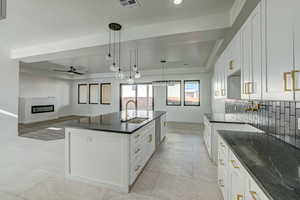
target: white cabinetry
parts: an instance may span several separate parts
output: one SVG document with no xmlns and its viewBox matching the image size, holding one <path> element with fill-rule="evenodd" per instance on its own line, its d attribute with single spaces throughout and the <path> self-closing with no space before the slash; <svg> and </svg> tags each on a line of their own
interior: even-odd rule
<svg viewBox="0 0 300 200">
<path fill-rule="evenodd" d="M 264 99 L 289 100 L 293 100 L 293 95 L 292 80 L 291 73 L 293 69 L 293 53 L 294 55 L 293 48 L 293 0 L 263 0 L 263 6 L 265 6 L 265 14 L 266 54 L 266 63 L 264 67 L 263 74 L 263 93 Z"/>
<path fill-rule="evenodd" d="M 224 200 L 269 200 L 265 194 L 248 173 L 246 169 L 242 166 L 240 162 L 224 141 L 220 135 L 219 138 L 219 156 L 218 175 L 218 179 L 219 187 L 223 196 Z"/>
<path fill-rule="evenodd" d="M 262 66 L 262 18 L 261 16 L 262 12 L 261 4 L 258 5 L 249 17 L 245 24 L 243 26 L 241 30 L 241 36 L 242 56 L 241 60 L 242 60 L 241 76 L 242 88 L 242 99 L 260 99 L 262 90 L 261 88 Z"/>
<path fill-rule="evenodd" d="M 76 179 L 82 181 L 128 192 L 131 186 L 142 171 L 148 161 L 151 157 L 155 150 L 155 122 L 153 121 L 131 134 L 126 134 L 110 132 L 89 130 L 72 128 L 66 128 L 65 151 L 65 174 L 67 178 Z"/>
<path fill-rule="evenodd" d="M 160 138 L 161 136 L 160 140 L 161 142 L 165 139 L 167 131 L 167 124 L 166 119 L 166 115 L 167 114 L 161 116 L 161 134 Z"/>
</svg>

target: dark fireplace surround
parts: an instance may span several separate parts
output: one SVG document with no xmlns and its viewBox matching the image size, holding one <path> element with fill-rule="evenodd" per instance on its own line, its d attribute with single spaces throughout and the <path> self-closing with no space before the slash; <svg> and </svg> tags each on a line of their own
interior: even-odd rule
<svg viewBox="0 0 300 200">
<path fill-rule="evenodd" d="M 45 113 L 54 112 L 55 110 L 55 106 L 53 105 L 33 105 L 35 106 L 31 106 L 31 113 L 34 114 Z"/>
</svg>

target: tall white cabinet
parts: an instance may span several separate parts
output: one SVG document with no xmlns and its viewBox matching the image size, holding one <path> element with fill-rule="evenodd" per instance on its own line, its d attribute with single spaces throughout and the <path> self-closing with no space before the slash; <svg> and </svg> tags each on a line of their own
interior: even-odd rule
<svg viewBox="0 0 300 200">
<path fill-rule="evenodd" d="M 265 99 L 288 100 L 293 100 L 292 74 L 293 66 L 293 14 L 292 10 L 293 6 L 293 0 L 264 0 L 262 4 L 265 10 L 265 21 L 266 55 L 266 64 L 263 69 L 263 89 L 264 97 Z"/>
</svg>

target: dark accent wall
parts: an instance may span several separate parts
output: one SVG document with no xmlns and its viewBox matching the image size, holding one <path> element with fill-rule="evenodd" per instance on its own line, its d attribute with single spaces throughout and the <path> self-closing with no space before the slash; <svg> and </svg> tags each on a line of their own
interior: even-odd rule
<svg viewBox="0 0 300 200">
<path fill-rule="evenodd" d="M 298 130 L 298 124 L 297 122 L 300 117 L 300 102 L 288 101 L 278 101 L 256 100 L 252 101 L 242 100 L 226 100 L 225 105 L 225 113 L 235 114 L 242 120 L 266 132 L 266 134 L 269 134 L 298 148 L 300 148 L 300 130 Z M 259 104 L 260 108 L 256 111 L 247 111 L 248 108 L 253 107 L 254 104 Z"/>
</svg>

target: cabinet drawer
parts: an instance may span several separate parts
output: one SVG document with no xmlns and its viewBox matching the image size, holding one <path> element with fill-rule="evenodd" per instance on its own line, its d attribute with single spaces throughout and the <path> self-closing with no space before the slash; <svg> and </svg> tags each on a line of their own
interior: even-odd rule
<svg viewBox="0 0 300 200">
<path fill-rule="evenodd" d="M 228 148 L 226 144 L 220 136 L 219 135 L 219 141 L 218 139 L 219 143 L 219 146 L 218 144 L 219 148 L 218 149 L 220 153 L 222 153 L 224 156 L 224 160 L 228 160 Z"/>
<path fill-rule="evenodd" d="M 248 178 L 247 183 L 246 195 L 247 199 L 260 200 L 269 200 L 265 194 L 256 183 L 252 178 L 252 176 L 251 178 L 249 174 Z"/>
<path fill-rule="evenodd" d="M 242 171 L 243 169 L 243 167 L 240 162 L 232 152 L 230 150 L 229 157 L 229 166 L 230 168 Z"/>
</svg>

